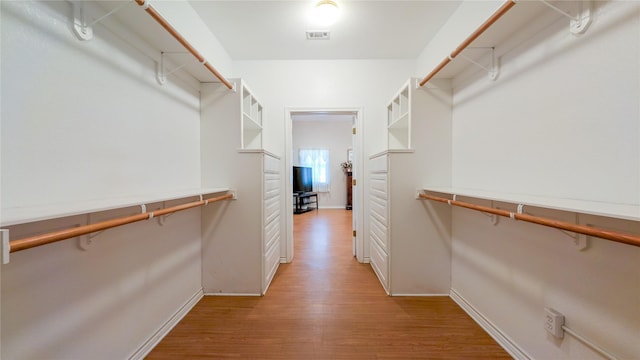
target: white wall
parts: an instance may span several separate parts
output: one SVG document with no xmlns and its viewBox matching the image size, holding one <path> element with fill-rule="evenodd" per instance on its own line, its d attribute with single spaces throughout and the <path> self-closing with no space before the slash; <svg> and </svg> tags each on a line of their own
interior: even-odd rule
<svg viewBox="0 0 640 360">
<path fill-rule="evenodd" d="M 285 140 L 284 123 L 285 107 L 304 108 L 343 108 L 364 107 L 364 154 L 369 155 L 384 150 L 386 146 L 386 116 L 385 105 L 404 82 L 411 76 L 415 64 L 413 60 L 295 60 L 290 61 L 234 61 L 234 76 L 244 78 L 264 106 L 264 149 L 283 156 Z"/>
<path fill-rule="evenodd" d="M 125 359 L 132 355 L 184 305 L 201 291 L 201 268 L 200 211 L 196 209 L 173 214 L 162 227 L 155 221 L 131 224 L 101 232 L 92 239 L 93 245 L 86 251 L 79 250 L 76 238 L 11 254 L 11 263 L 2 267 L 2 359 Z M 86 224 L 84 215 L 60 220 L 10 227 L 11 235 L 19 238 L 41 232 Z M 93 221 L 101 221 L 117 216 L 131 215 L 140 209 L 131 209 L 93 216 Z M 163 205 L 154 204 L 153 209 Z"/>
<path fill-rule="evenodd" d="M 596 2 L 595 20 L 585 35 L 575 36 L 568 32 L 568 20 L 550 10 L 496 47 L 496 52 L 500 54 L 501 74 L 496 82 L 489 82 L 481 71 L 472 70 L 454 82 L 453 133 L 453 186 L 494 191 L 640 205 L 640 5 L 636 2 Z M 463 209 L 453 209 L 453 238 L 452 288 L 517 344 L 524 352 L 537 359 L 572 359 L 601 358 L 594 352 L 568 335 L 561 342 L 547 336 L 542 326 L 544 307 L 551 307 L 565 314 L 568 326 L 622 358 L 640 358 L 637 336 L 640 332 L 640 248 L 593 238 L 589 248 L 581 252 L 571 245 L 572 239 L 562 232 L 526 223 L 501 220 L 496 227 L 482 214 Z M 579 221 L 605 228 L 637 234 L 640 230 L 638 223 L 583 215 Z M 417 68 L 433 66 L 427 54 L 450 52 L 457 44 L 437 44 L 426 48 Z M 527 208 L 533 214 L 571 222 L 576 221 L 573 213 Z M 453 39 L 468 23 L 451 22 L 439 34 L 444 37 L 451 33 Z M 467 19 L 477 25 L 486 19 L 493 8 Z M 513 205 L 495 203 L 497 207 L 507 208 Z M 467 199 L 489 205 L 479 200 Z"/>
<path fill-rule="evenodd" d="M 596 353 L 567 334 L 562 342 L 547 335 L 543 327 L 544 307 L 551 307 L 565 315 L 567 325 L 595 343 L 617 355 L 621 359 L 635 359 L 639 357 L 637 339 L 640 328 L 639 299 L 639 279 L 640 250 L 631 246 L 593 238 L 589 238 L 590 248 L 580 252 L 572 243 L 574 239 L 561 231 L 532 224 L 502 219 L 494 227 L 488 217 L 481 213 L 455 208 L 453 212 L 453 242 L 452 287 L 528 354 L 535 359 L 602 359 Z M 581 220 L 590 225 L 636 234 L 640 232 L 640 225 L 629 221 L 615 220 L 582 215 Z M 530 208 L 527 212 L 536 215 L 569 222 L 575 221 L 573 214 Z M 493 203 L 500 208 L 514 208 L 506 204 Z M 470 200 L 489 207 L 489 202 Z"/>
<path fill-rule="evenodd" d="M 264 106 L 263 125 L 263 142 L 265 149 L 285 158 L 285 108 L 310 109 L 363 108 L 363 114 L 360 119 L 363 124 L 363 150 L 361 159 L 365 159 L 370 155 L 384 150 L 387 144 L 386 127 L 386 105 L 398 89 L 412 74 L 415 64 L 414 60 L 312 60 L 266 61 L 234 61 L 234 76 L 244 78 Z M 367 177 L 363 174 L 368 174 L 367 161 L 362 161 L 364 167 L 362 174 L 358 175 L 358 186 L 363 186 L 365 193 L 369 187 Z M 358 226 L 363 226 L 362 234 L 368 233 L 368 221 L 364 220 Z M 368 259 L 369 246 L 364 244 L 363 260 Z M 364 209 L 354 209 L 361 214 L 367 213 L 369 207 L 365 201 Z M 285 160 L 281 172 L 285 174 Z M 286 194 L 284 185 L 280 193 Z"/>
<path fill-rule="evenodd" d="M 129 45 L 140 41 L 133 33 L 125 41 L 100 25 L 94 27 L 95 38 L 87 42 L 79 41 L 71 31 L 70 18 L 72 11 L 70 2 L 2 2 L 2 106 L 1 173 L 2 208 L 37 206 L 200 187 L 199 134 L 199 95 L 188 83 L 158 85 L 155 79 L 155 61 Z M 99 233 L 89 251 L 79 250 L 74 239 L 12 254 L 10 263 L 2 268 L 2 359 L 42 358 L 79 358 L 106 359 L 127 358 L 187 301 L 201 290 L 200 271 L 200 211 L 190 210 L 171 216 L 163 227 L 155 221 L 133 224 Z M 11 227 L 12 238 L 84 224 L 88 218 L 79 216 L 63 219 Z M 93 215 L 92 221 L 139 212 L 138 208 Z"/>
<path fill-rule="evenodd" d="M 155 80 L 155 63 L 101 27 L 95 27 L 96 38 L 88 42 L 78 41 L 70 29 L 69 20 L 71 5 L 66 2 L 47 2 L 41 3 L 7 2 L 2 26 L 3 66 L 2 116 L 3 120 L 2 167 L 3 207 L 29 206 L 150 193 L 199 186 L 199 142 L 190 140 L 199 138 L 199 100 L 196 92 L 169 84 L 161 88 Z M 166 171 L 166 164 L 172 164 L 172 171 Z"/>
<path fill-rule="evenodd" d="M 347 160 L 347 149 L 352 147 L 352 126 L 351 122 L 345 121 L 294 121 L 292 129 L 293 137 L 293 165 L 299 166 L 298 150 L 308 148 L 324 148 L 329 150 L 330 156 L 330 166 L 329 164 L 331 184 L 330 192 L 326 193 L 319 193 L 318 199 L 320 208 L 327 207 L 344 208 L 346 204 L 347 191 L 346 186 L 347 175 L 339 165 Z"/>
<path fill-rule="evenodd" d="M 640 204 L 640 169 L 638 73 L 639 37 L 636 19 L 633 14 L 625 13 L 632 5 L 614 5 L 600 2 L 595 24 L 582 36 L 573 36 L 566 30 L 566 22 L 549 10 L 538 24 L 545 27 L 533 37 L 519 39 L 515 48 L 508 43 L 509 50 L 498 47 L 497 51 L 502 53 L 500 79 L 495 82 L 481 80 L 457 84 L 454 101 L 453 173 L 455 186 L 507 192 L 618 203 Z M 499 161 L 483 154 L 500 153 Z"/>
</svg>

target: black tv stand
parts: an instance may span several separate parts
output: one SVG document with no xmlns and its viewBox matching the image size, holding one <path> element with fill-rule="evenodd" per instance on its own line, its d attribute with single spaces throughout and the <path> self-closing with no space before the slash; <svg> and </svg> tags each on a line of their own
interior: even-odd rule
<svg viewBox="0 0 640 360">
<path fill-rule="evenodd" d="M 314 210 L 318 210 L 318 202 L 317 193 L 311 192 L 305 192 L 301 193 L 293 193 L 294 207 L 294 214 L 301 214 L 310 211 Z"/>
</svg>

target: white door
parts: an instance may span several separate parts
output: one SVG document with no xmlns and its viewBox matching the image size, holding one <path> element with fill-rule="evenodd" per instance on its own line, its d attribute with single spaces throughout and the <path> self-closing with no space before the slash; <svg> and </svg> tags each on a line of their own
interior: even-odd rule
<svg viewBox="0 0 640 360">
<path fill-rule="evenodd" d="M 356 152 L 358 148 L 356 139 L 358 135 L 356 132 L 356 125 L 357 115 L 354 114 L 352 124 L 352 146 L 349 159 L 352 163 L 352 179 L 356 179 L 357 175 L 356 169 L 357 169 L 356 159 L 358 158 Z M 354 188 L 353 183 L 349 185 L 352 187 L 352 202 L 351 200 L 352 208 L 352 234 L 354 234 L 357 228 L 356 224 L 357 216 L 358 206 L 354 206 L 357 204 L 357 193 Z M 353 256 L 356 257 L 357 256 L 356 247 L 356 236 L 352 235 L 352 246 Z"/>
</svg>

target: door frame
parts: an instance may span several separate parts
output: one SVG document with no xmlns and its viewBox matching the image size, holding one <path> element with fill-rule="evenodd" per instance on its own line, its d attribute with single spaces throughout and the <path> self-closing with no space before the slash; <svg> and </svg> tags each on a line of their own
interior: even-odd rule
<svg viewBox="0 0 640 360">
<path fill-rule="evenodd" d="M 355 113 L 355 128 L 356 132 L 353 146 L 355 162 L 352 170 L 353 174 L 353 179 L 357 179 L 355 188 L 353 188 L 352 195 L 353 216 L 355 225 L 356 236 L 354 237 L 355 257 L 360 262 L 364 262 L 364 243 L 363 239 L 364 211 L 362 178 L 364 158 L 363 153 L 363 132 L 362 128 L 364 112 L 362 107 L 342 107 L 338 108 L 330 107 L 285 107 L 285 140 L 284 167 L 285 190 L 284 195 L 285 199 L 285 240 L 284 245 L 281 249 L 281 259 L 284 259 L 286 263 L 290 263 L 294 257 L 293 224 L 293 206 L 291 198 L 288 194 L 293 194 L 292 177 L 293 151 L 292 146 L 292 114 L 299 113 Z"/>
</svg>

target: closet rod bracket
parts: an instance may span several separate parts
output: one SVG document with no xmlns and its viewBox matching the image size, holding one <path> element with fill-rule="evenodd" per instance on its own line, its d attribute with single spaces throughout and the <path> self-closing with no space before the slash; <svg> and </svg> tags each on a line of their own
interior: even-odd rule
<svg viewBox="0 0 640 360">
<path fill-rule="evenodd" d="M 481 213 L 489 217 L 492 225 L 495 226 L 497 226 L 499 222 L 499 216 L 495 214 L 485 213 Z M 497 207 L 494 207 L 494 202 L 492 199 L 491 202 L 490 207 L 492 208 L 496 208 L 497 210 Z"/>
<path fill-rule="evenodd" d="M 8 264 L 10 260 L 10 246 L 9 239 L 10 241 L 9 230 L 7 229 L 0 229 L 0 236 L 2 244 L 1 243 L 2 249 L 1 247 L 2 257 L 2 264 Z"/>
<path fill-rule="evenodd" d="M 459 53 L 458 57 L 462 58 L 474 65 L 486 71 L 488 75 L 488 77 L 491 81 L 495 81 L 499 74 L 499 68 L 497 59 L 495 53 L 495 47 L 489 47 L 484 49 L 490 49 L 491 52 L 490 57 L 491 64 L 488 67 L 480 63 L 469 57 Z M 483 49 L 480 47 L 470 47 L 467 49 Z M 450 55 L 448 55 L 449 60 L 453 61 L 455 58 Z"/>
<path fill-rule="evenodd" d="M 499 222 L 499 216 L 495 214 L 483 212 L 480 212 L 480 214 L 487 216 L 490 220 L 492 225 L 495 226 L 497 226 Z M 492 208 L 499 209 L 498 207 L 494 207 L 494 202 L 492 199 L 490 207 Z"/>
<path fill-rule="evenodd" d="M 83 0 L 77 0 L 72 2 L 73 6 L 73 30 L 80 40 L 84 40 L 87 41 L 93 39 L 93 31 L 91 26 L 87 24 L 86 20 L 85 1 Z"/>
<path fill-rule="evenodd" d="M 104 232 L 106 230 L 101 230 L 99 231 L 79 236 L 77 245 L 81 250 L 88 251 L 94 244 L 93 239 Z M 86 221 L 85 225 L 89 225 L 93 223 L 92 219 L 92 215 L 90 212 L 86 217 Z M 77 227 L 83 226 L 79 224 L 75 226 Z M 140 205 L 143 206 L 145 205 Z"/>
<path fill-rule="evenodd" d="M 98 23 L 119 11 L 124 7 L 132 3 L 130 0 L 94 20 L 87 24 L 87 16 L 86 11 L 85 0 L 72 0 L 74 11 L 74 23 L 73 27 L 76 34 L 81 40 L 91 40 L 93 37 L 93 33 L 92 26 Z"/>
<path fill-rule="evenodd" d="M 576 234 L 576 235 L 573 242 L 577 250 L 582 251 L 586 250 L 589 246 L 588 238 L 587 235 L 583 234 Z"/>
<path fill-rule="evenodd" d="M 558 230 L 566 235 L 572 239 L 572 242 L 578 251 L 582 251 L 586 250 L 589 246 L 588 236 L 584 234 L 558 229 Z M 581 223 L 579 214 L 575 213 L 575 225 L 585 225 Z"/>
<path fill-rule="evenodd" d="M 577 250 L 582 251 L 586 250 L 589 246 L 588 236 L 584 234 L 578 233 L 569 232 L 560 230 L 568 236 L 573 239 L 573 244 Z M 580 214 L 576 213 L 575 216 L 575 225 L 584 225 L 580 219 Z"/>
<path fill-rule="evenodd" d="M 164 226 L 168 218 L 174 214 L 175 213 L 170 213 L 172 214 L 167 214 L 156 217 L 155 218 L 157 219 L 159 227 L 160 226 Z M 167 208 L 167 203 L 168 202 L 164 201 L 162 203 L 162 209 Z M 200 201 L 202 201 L 201 199 Z"/>
<path fill-rule="evenodd" d="M 582 34 L 585 32 L 593 20 L 591 12 L 591 4 L 589 0 L 580 1 L 580 10 L 576 18 L 570 20 L 570 32 L 575 35 Z"/>
<path fill-rule="evenodd" d="M 176 54 L 189 54 L 185 52 L 161 52 L 160 62 L 159 62 L 156 74 L 156 78 L 159 84 L 162 85 L 166 84 L 167 77 L 187 65 L 187 63 L 184 63 L 181 65 L 168 72 L 166 71 L 165 66 L 166 68 L 165 61 L 165 55 L 173 53 Z"/>
<path fill-rule="evenodd" d="M 544 4 L 555 11 L 566 17 L 570 19 L 570 24 L 569 29 L 572 34 L 576 35 L 581 34 L 585 32 L 592 21 L 591 10 L 591 5 L 590 0 L 584 0 L 578 1 L 580 7 L 575 16 L 561 9 L 550 3 L 546 0 L 539 0 Z"/>
<path fill-rule="evenodd" d="M 589 244 L 587 235 L 578 233 L 573 233 L 563 230 L 558 230 L 560 231 L 571 238 L 572 238 L 573 245 L 575 246 L 577 250 L 582 251 L 586 250 L 588 248 Z"/>
<path fill-rule="evenodd" d="M 100 235 L 103 231 L 100 231 L 95 233 L 83 235 L 78 238 L 78 246 L 81 250 L 88 251 L 90 247 L 94 245 L 94 241 L 93 240 L 96 236 Z"/>
</svg>

